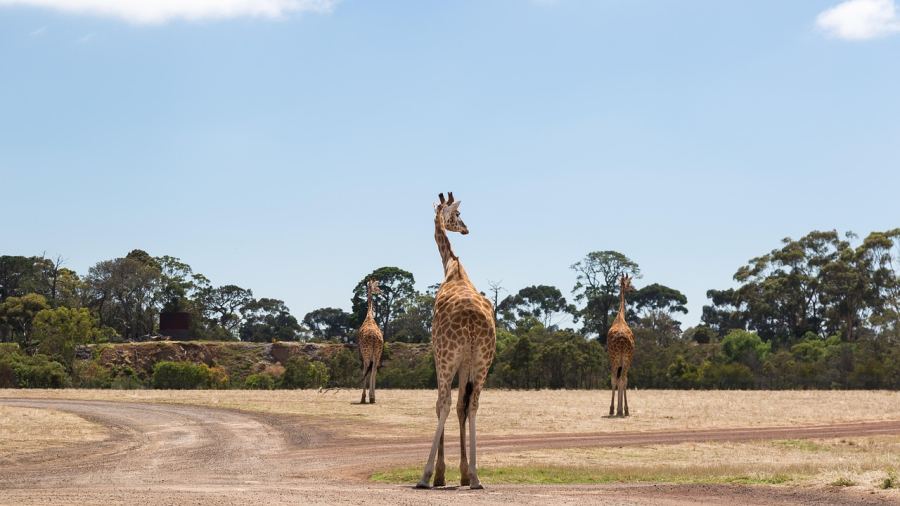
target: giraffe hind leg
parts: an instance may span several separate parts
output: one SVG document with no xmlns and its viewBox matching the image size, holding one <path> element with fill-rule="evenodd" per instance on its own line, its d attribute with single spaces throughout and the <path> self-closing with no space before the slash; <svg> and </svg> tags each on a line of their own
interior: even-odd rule
<svg viewBox="0 0 900 506">
<path fill-rule="evenodd" d="M 451 404 L 451 396 L 450 392 L 452 375 L 447 378 L 439 376 L 438 397 L 436 405 L 436 410 L 438 417 L 438 422 L 433 442 L 422 477 L 415 488 L 431 488 L 429 482 L 434 474 L 435 468 L 435 460 L 438 455 L 438 449 L 443 447 L 443 438 L 445 422 L 450 410 Z"/>
<path fill-rule="evenodd" d="M 469 468 L 466 449 L 466 425 L 473 389 L 473 384 L 466 371 L 461 370 L 459 374 L 459 392 L 457 402 L 457 412 L 460 430 L 460 482 L 461 486 L 468 486 L 470 483 Z"/>
<path fill-rule="evenodd" d="M 616 391 L 618 390 L 619 382 L 619 376 L 622 372 L 622 367 L 618 366 L 610 375 L 609 382 L 612 386 L 612 398 L 609 402 L 609 416 L 613 416 L 616 411 Z"/>
<path fill-rule="evenodd" d="M 367 383 L 368 383 L 370 374 L 371 374 L 373 362 L 369 361 L 366 365 L 364 362 L 364 371 L 363 380 L 362 395 L 360 403 L 365 405 L 366 401 Z"/>
</svg>

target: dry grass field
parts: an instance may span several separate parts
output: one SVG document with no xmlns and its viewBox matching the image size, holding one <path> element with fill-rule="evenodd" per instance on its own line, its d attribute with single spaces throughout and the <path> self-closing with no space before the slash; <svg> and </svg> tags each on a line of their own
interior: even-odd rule
<svg viewBox="0 0 900 506">
<path fill-rule="evenodd" d="M 607 418 L 610 394 L 604 391 L 556 390 L 531 391 L 487 390 L 482 393 L 479 412 L 479 435 L 503 435 L 613 431 L 646 431 L 650 430 L 788 426 L 876 420 L 900 420 L 900 392 L 878 391 L 708 391 L 638 390 L 628 392 L 632 417 L 625 419 Z M 329 420 L 360 421 L 357 431 L 352 423 L 345 425 L 349 436 L 368 435 L 372 423 L 380 425 L 382 437 L 430 436 L 434 429 L 436 392 L 431 390 L 379 390 L 377 405 L 358 405 L 359 391 L 346 389 L 321 392 L 310 390 L 245 391 L 235 390 L 170 391 L 150 390 L 0 390 L 0 397 L 123 401 L 191 404 L 278 414 L 296 414 Z"/>
<path fill-rule="evenodd" d="M 496 443 L 480 453 L 481 480 L 494 484 L 605 484 L 646 483 L 797 486 L 824 489 L 854 490 L 890 501 L 900 501 L 900 435 L 892 434 L 811 439 L 764 438 L 746 441 L 601 444 L 591 446 L 548 443 L 542 447 L 541 436 L 584 434 L 647 434 L 663 431 L 683 431 L 824 425 L 851 422 L 900 420 L 900 392 L 872 391 L 847 392 L 825 391 L 635 391 L 630 394 L 631 418 L 607 418 L 608 393 L 595 391 L 513 391 L 489 390 L 483 393 L 479 419 L 479 437 Z M 264 414 L 291 415 L 335 430 L 341 440 L 362 442 L 375 431 L 383 441 L 420 441 L 426 445 L 434 426 L 434 391 L 380 390 L 378 405 L 357 405 L 357 390 L 305 391 L 212 391 L 0 390 L 0 399 L 63 399 L 206 406 Z M 0 401 L 0 462 L 8 455 L 105 439 L 105 428 L 61 411 L 3 406 Z M 379 483 L 410 483 L 416 481 L 425 452 L 416 450 L 364 474 Z M 456 481 L 456 450 L 448 450 L 448 481 Z M 526 445 L 503 444 L 504 438 L 530 435 Z M 449 444 L 455 444 L 456 420 L 453 416 L 448 424 Z M 342 452 L 343 459 L 357 450 Z"/>
</svg>

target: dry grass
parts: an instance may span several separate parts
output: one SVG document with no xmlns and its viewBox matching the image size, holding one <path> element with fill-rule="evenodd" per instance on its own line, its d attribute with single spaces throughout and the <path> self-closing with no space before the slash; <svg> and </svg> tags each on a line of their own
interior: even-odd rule
<svg viewBox="0 0 900 506">
<path fill-rule="evenodd" d="M 626 419 L 603 418 L 608 409 L 609 391 L 520 391 L 488 390 L 482 393 L 479 412 L 479 432 L 485 435 L 504 435 L 534 433 L 621 431 L 808 425 L 851 421 L 900 419 L 900 392 L 878 391 L 700 391 L 639 390 L 628 393 L 632 416 Z M 277 391 L 181 391 L 43 390 L 0 390 L 0 397 L 28 397 L 176 403 L 183 403 L 275 413 L 284 413 L 360 422 L 360 435 L 372 423 L 383 424 L 383 436 L 430 436 L 434 428 L 434 405 L 436 393 L 430 390 L 380 390 L 376 405 L 357 405 L 360 391 L 344 389 L 324 392 L 305 390 Z M 351 422 L 349 430 L 354 435 Z"/>
<path fill-rule="evenodd" d="M 29 453 L 72 444 L 104 440 L 107 434 L 101 426 L 87 421 L 75 415 L 52 410 L 14 407 L 0 405 L 0 461 Z"/>
</svg>

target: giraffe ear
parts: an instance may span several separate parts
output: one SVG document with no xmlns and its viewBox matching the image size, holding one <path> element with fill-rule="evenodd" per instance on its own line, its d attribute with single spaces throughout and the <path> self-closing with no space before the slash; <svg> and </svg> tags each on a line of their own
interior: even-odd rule
<svg viewBox="0 0 900 506">
<path fill-rule="evenodd" d="M 448 208 L 451 212 L 458 210 L 459 207 L 461 203 L 461 201 L 455 201 L 451 203 Z"/>
</svg>

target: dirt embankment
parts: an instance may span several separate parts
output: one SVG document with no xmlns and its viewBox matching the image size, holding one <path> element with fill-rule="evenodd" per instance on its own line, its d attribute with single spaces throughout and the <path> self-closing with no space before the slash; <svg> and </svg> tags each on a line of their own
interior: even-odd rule
<svg viewBox="0 0 900 506">
<path fill-rule="evenodd" d="M 91 345 L 78 346 L 76 358 L 82 360 L 96 359 L 104 368 L 115 369 L 131 368 L 141 379 L 151 377 L 155 363 L 162 361 L 185 361 L 225 368 L 231 378 L 243 378 L 252 373 L 261 371 L 273 364 L 285 364 L 293 356 L 304 356 L 310 359 L 327 362 L 340 353 L 350 353 L 355 360 L 357 352 L 356 345 L 287 342 L 267 343 L 176 341 L 155 341 L 149 342 Z M 393 359 L 404 359 L 410 356 L 424 356 L 431 348 L 427 345 L 391 343 L 382 363 L 388 367 Z"/>
<path fill-rule="evenodd" d="M 422 492 L 411 487 L 368 483 L 364 478 L 373 470 L 391 463 L 413 463 L 422 461 L 429 447 L 427 440 L 348 440 L 342 436 L 345 422 L 321 422 L 298 416 L 269 415 L 185 405 L 165 405 L 144 403 L 0 398 L 0 404 L 21 407 L 53 409 L 71 413 L 107 427 L 110 436 L 104 440 L 10 459 L 0 466 L 0 503 L 11 504 L 241 504 L 254 503 L 277 504 L 446 504 L 448 500 L 476 504 L 573 504 L 612 502 L 619 504 L 883 504 L 891 499 L 835 489 L 722 485 L 679 485 L 491 486 L 485 491 L 450 488 Z M 796 438 L 868 434 L 900 433 L 900 422 L 882 421 L 852 424 L 783 428 L 720 429 L 608 434 L 532 435 L 480 438 L 479 447 L 486 450 L 551 448 L 606 444 L 625 445 L 660 444 L 695 441 L 725 441 L 773 438 Z M 453 453 L 452 437 L 446 451 Z"/>
</svg>

